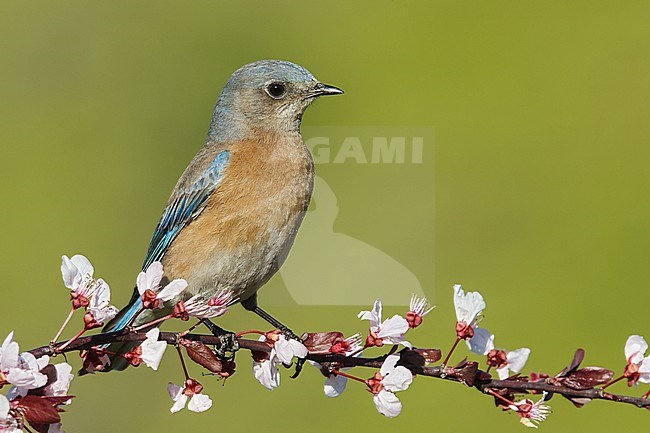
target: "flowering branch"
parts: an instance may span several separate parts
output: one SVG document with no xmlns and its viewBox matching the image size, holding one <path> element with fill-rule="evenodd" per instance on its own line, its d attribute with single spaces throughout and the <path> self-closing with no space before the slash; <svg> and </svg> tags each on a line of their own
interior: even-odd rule
<svg viewBox="0 0 650 433">
<path fill-rule="evenodd" d="M 82 359 L 81 373 L 91 373 L 122 368 L 126 365 L 137 366 L 144 364 L 156 371 L 168 346 L 173 346 L 179 357 L 184 381 L 179 385 L 169 382 L 167 390 L 174 403 L 170 410 L 173 414 L 185 408 L 194 412 L 207 411 L 213 404 L 202 384 L 191 376 L 186 357 L 218 379 L 227 379 L 236 372 L 235 356 L 242 349 L 251 353 L 253 374 L 260 384 L 270 390 L 280 386 L 280 364 L 288 368 L 295 364 L 294 378 L 298 376 L 305 361 L 317 367 L 326 379 L 323 388 L 326 397 L 338 397 L 345 389 L 348 380 L 367 388 L 379 413 L 391 418 L 400 414 L 403 405 L 395 393 L 407 390 L 417 375 L 461 383 L 493 398 L 497 407 L 517 414 L 522 424 L 528 427 L 537 427 L 551 413 L 547 401 L 559 394 L 579 408 L 596 399 L 629 404 L 650 410 L 650 390 L 638 397 L 608 392 L 610 387 L 625 379 L 629 388 L 640 383 L 650 384 L 650 356 L 644 356 L 649 346 L 643 337 L 636 335 L 629 336 L 624 349 L 626 363 L 621 375 L 615 378 L 615 371 L 601 367 L 580 367 L 585 355 L 584 349 L 577 349 L 569 365 L 553 376 L 543 373 L 520 374 L 532 350 L 525 347 L 510 351 L 495 346 L 495 336 L 479 326 L 486 303 L 479 292 L 465 292 L 458 284 L 453 289 L 456 318 L 454 342 L 442 361 L 442 350 L 414 348 L 405 336 L 423 323 L 423 319 L 432 309 L 424 298 L 413 297 L 405 316 L 397 314 L 383 320 L 381 301 L 377 300 L 370 311 L 361 311 L 357 318 L 370 323 L 365 338 L 358 334 L 345 338 L 341 332 L 304 333 L 298 340 L 291 332 L 250 330 L 228 333 L 215 326 L 209 327 L 213 335 L 192 333 L 198 325 L 226 313 L 237 298 L 235 293 L 222 289 L 208 298 L 197 295 L 182 301 L 187 284 L 184 280 L 174 280 L 162 288 L 163 272 L 162 263 L 156 262 L 138 276 L 136 283 L 140 297 L 135 309 L 129 306 L 130 322 L 118 315 L 124 329 L 88 336 L 86 332 L 104 325 L 119 313 L 110 303 L 110 287 L 102 280 L 93 278 L 94 269 L 85 257 L 78 255 L 71 258 L 63 257 L 62 272 L 64 283 L 70 290 L 71 310 L 50 344 L 21 353 L 11 331 L 0 347 L 0 386 L 13 385 L 6 395 L 0 394 L 0 430 L 12 433 L 35 430 L 40 433 L 60 433 L 60 413 L 73 397 L 68 394 L 72 368 L 68 363 L 50 364 L 50 359 L 66 353 L 79 351 Z M 63 342 L 56 342 L 76 311 L 82 310 L 83 325 L 73 338 Z M 466 358 L 454 365 L 449 363 L 455 351 L 465 345 L 475 355 L 484 356 L 488 369 L 480 370 L 478 362 Z M 188 321 L 192 316 L 199 322 L 180 333 L 162 332 L 156 327 L 166 320 Z M 372 377 L 360 377 L 349 371 L 357 366 L 375 369 Z M 380 356 L 368 357 L 368 351 L 384 348 Z M 529 399 L 529 395 L 541 395 L 537 402 Z M 251 334 L 258 335 L 258 340 L 243 338 Z M 166 309 L 157 316 L 149 312 Z"/>
<path fill-rule="evenodd" d="M 486 394 L 488 390 L 506 390 L 512 393 L 521 392 L 558 394 L 570 400 L 578 399 L 601 400 L 631 404 L 640 408 L 650 409 L 650 398 L 628 396 L 606 392 L 601 388 L 577 389 L 553 384 L 553 379 L 547 378 L 536 381 L 525 381 L 520 377 L 507 380 L 492 379 L 488 373 L 478 368 L 477 363 L 464 361 L 455 367 L 441 366 L 427 366 L 401 362 L 400 364 L 412 372 L 413 374 L 462 383 Z M 73 352 L 88 349 L 110 343 L 123 342 L 141 342 L 147 339 L 146 334 L 125 330 L 111 333 L 103 333 L 79 338 L 61 351 L 57 350 L 67 342 L 51 346 L 43 346 L 28 351 L 37 358 L 44 356 L 53 356 L 59 353 Z M 329 363 L 339 364 L 341 368 L 358 367 L 380 368 L 388 355 L 371 358 L 345 356 L 344 354 L 328 353 L 330 354 L 308 354 L 306 359 L 320 364 Z M 222 342 L 218 336 L 199 334 L 182 334 L 170 332 L 161 332 L 158 338 L 169 345 L 178 346 L 181 339 L 200 342 L 218 349 Z M 250 339 L 238 338 L 239 347 L 248 351 L 270 353 L 272 348 L 264 342 Z M 405 357 L 415 360 L 426 361 L 418 352 L 404 349 Z"/>
</svg>

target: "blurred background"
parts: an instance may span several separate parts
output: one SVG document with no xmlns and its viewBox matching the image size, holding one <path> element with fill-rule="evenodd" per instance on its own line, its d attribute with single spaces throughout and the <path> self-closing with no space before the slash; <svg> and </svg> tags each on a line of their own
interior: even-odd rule
<svg viewBox="0 0 650 433">
<path fill-rule="evenodd" d="M 367 331 L 355 316 L 379 295 L 390 298 L 386 314 L 403 313 L 411 292 L 425 293 L 437 307 L 410 339 L 418 346 L 448 348 L 454 339 L 453 283 L 482 292 L 488 305 L 482 325 L 495 333 L 497 346 L 510 349 L 528 346 L 533 351 L 525 370 L 554 374 L 566 365 L 577 347 L 586 348 L 585 365 L 602 365 L 620 372 L 625 364 L 623 345 L 634 332 L 649 338 L 650 236 L 650 121 L 650 5 L 646 2 L 575 2 L 337 1 L 313 6 L 303 2 L 123 1 L 104 2 L 5 0 L 0 5 L 0 159 L 2 307 L 0 333 L 14 331 L 23 349 L 48 342 L 70 308 L 59 270 L 61 254 L 84 253 L 113 290 L 113 302 L 120 306 L 127 302 L 153 229 L 175 182 L 203 141 L 217 94 L 231 73 L 245 63 L 264 58 L 287 59 L 305 66 L 321 80 L 347 90 L 344 96 L 319 100 L 304 117 L 304 133 L 319 153 L 317 190 L 312 208 L 284 269 L 260 293 L 262 304 L 298 332 L 340 329 L 347 334 Z M 523 431 L 516 416 L 495 410 L 492 400 L 455 384 L 418 377 L 408 392 L 399 393 L 405 409 L 393 421 L 378 415 L 364 387 L 351 385 L 339 399 L 327 399 L 322 392 L 323 377 L 310 367 L 294 382 L 283 371 L 282 386 L 270 393 L 253 379 L 247 354 L 238 356 L 238 373 L 223 386 L 212 377 L 199 378 L 215 404 L 209 412 L 170 414 L 166 383 L 183 379 L 177 360 L 169 352 L 158 373 L 143 367 L 116 374 L 75 378 L 70 392 L 78 396 L 63 417 L 67 432 L 154 431 L 310 431 L 352 430 Z M 579 410 L 560 398 L 552 399 L 554 412 L 542 428 L 553 432 L 625 430 L 648 423 L 646 411 L 596 401 Z M 387 154 L 372 161 L 376 137 L 404 137 L 404 161 Z M 234 330 L 267 326 L 237 306 L 219 323 Z M 70 336 L 81 322 L 77 319 L 65 334 Z M 648 389 L 643 386 L 629 391 L 638 396 Z M 462 346 L 453 358 L 460 359 L 467 352 Z M 622 382 L 612 390 L 629 392 Z"/>
</svg>

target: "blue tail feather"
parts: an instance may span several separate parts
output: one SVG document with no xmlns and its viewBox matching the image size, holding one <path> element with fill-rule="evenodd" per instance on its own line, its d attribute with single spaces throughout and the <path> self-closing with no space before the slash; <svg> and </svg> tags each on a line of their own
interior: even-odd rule
<svg viewBox="0 0 650 433">
<path fill-rule="evenodd" d="M 126 307 L 120 311 L 116 317 L 105 326 L 104 332 L 113 332 L 121 330 L 132 324 L 132 322 L 135 317 L 140 311 L 142 306 L 141 300 L 142 299 L 138 298 L 133 301 Z"/>
</svg>

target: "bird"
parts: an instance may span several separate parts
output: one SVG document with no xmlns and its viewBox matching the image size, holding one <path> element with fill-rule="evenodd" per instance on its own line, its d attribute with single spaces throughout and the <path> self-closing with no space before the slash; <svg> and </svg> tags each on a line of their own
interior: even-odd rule
<svg viewBox="0 0 650 433">
<path fill-rule="evenodd" d="M 153 262 L 161 262 L 165 271 L 164 280 L 185 279 L 188 287 L 160 311 L 144 309 L 137 287 L 128 305 L 104 327 L 104 332 L 112 332 L 149 323 L 170 311 L 175 302 L 200 294 L 208 298 L 221 290 L 227 290 L 248 310 L 254 312 L 278 328 L 289 330 L 257 304 L 257 292 L 278 270 L 287 257 L 310 201 L 314 182 L 314 166 L 312 158 L 299 132 L 303 114 L 313 101 L 322 96 L 343 94 L 343 89 L 319 82 L 306 68 L 291 62 L 279 60 L 261 60 L 243 66 L 235 71 L 226 82 L 216 102 L 205 141 L 178 180 L 154 231 L 142 267 L 144 272 Z M 115 343 L 108 348 L 112 362 L 104 371 L 125 369 L 129 364 L 121 355 L 135 347 L 133 343 Z"/>
</svg>

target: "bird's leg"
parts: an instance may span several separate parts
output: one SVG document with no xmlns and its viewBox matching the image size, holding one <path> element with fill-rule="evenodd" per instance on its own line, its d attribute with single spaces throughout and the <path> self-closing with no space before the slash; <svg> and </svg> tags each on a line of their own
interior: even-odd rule
<svg viewBox="0 0 650 433">
<path fill-rule="evenodd" d="M 203 319 L 201 322 L 208 328 L 213 335 L 219 338 L 220 344 L 215 349 L 215 353 L 221 360 L 232 360 L 239 349 L 239 344 L 235 333 L 223 329 L 208 319 Z"/>
<path fill-rule="evenodd" d="M 257 305 L 257 297 L 256 294 L 240 302 L 246 310 L 253 312 L 273 326 L 281 331 L 285 336 L 287 338 L 293 339 L 302 343 L 302 339 L 296 335 L 293 331 L 283 324 Z M 296 362 L 295 373 L 290 377 L 294 378 L 298 377 L 306 360 L 305 358 L 298 358 Z M 290 365 L 284 365 L 289 369 Z"/>
<path fill-rule="evenodd" d="M 276 328 L 280 330 L 286 337 L 292 339 L 302 342 L 302 340 L 289 328 L 280 322 L 264 310 L 259 307 L 260 306 L 256 306 L 252 311 L 260 317 Z"/>
<path fill-rule="evenodd" d="M 287 337 L 298 341 L 302 343 L 302 340 L 290 329 L 258 306 L 257 301 L 257 294 L 255 293 L 254 295 L 246 299 L 241 301 L 241 305 L 247 310 L 253 312 L 273 326 L 281 331 Z"/>
<path fill-rule="evenodd" d="M 281 331 L 285 336 L 287 338 L 293 339 L 302 343 L 302 339 L 301 339 L 292 331 L 268 313 L 256 305 L 252 311 L 272 325 Z M 297 358 L 295 366 L 295 371 L 291 378 L 294 379 L 298 377 L 307 358 Z M 290 368 L 291 364 L 284 366 Z"/>
</svg>

